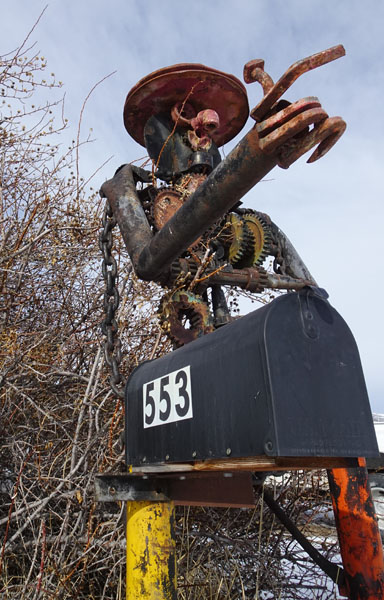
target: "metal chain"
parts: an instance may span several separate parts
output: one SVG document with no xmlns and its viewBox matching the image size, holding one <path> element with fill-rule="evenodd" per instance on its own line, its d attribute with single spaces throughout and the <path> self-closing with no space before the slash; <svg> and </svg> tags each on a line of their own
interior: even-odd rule
<svg viewBox="0 0 384 600">
<path fill-rule="evenodd" d="M 120 398 L 124 398 L 124 393 L 125 379 L 120 372 L 119 367 L 121 360 L 121 342 L 117 336 L 118 330 L 118 325 L 116 319 L 116 314 L 119 304 L 119 294 L 116 283 L 118 278 L 117 271 L 117 264 L 112 252 L 113 239 L 112 232 L 117 223 L 107 197 L 102 219 L 102 229 L 99 235 L 99 247 L 103 255 L 102 266 L 102 272 L 105 284 L 104 300 L 103 301 L 105 317 L 101 325 L 102 332 L 106 336 L 106 340 L 103 345 L 105 360 L 111 372 L 110 382 L 111 388 L 115 395 Z"/>
</svg>

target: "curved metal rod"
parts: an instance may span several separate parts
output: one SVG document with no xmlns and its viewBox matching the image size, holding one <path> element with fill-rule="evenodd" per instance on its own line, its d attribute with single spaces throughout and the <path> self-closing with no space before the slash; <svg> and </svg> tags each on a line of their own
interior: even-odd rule
<svg viewBox="0 0 384 600">
<path fill-rule="evenodd" d="M 260 140 L 260 146 L 262 150 L 269 154 L 279 150 L 280 146 L 312 125 L 320 123 L 326 119 L 328 115 L 323 108 L 319 107 L 306 110 L 291 119 L 286 123 L 280 126 L 265 137 Z M 296 143 L 294 147 L 296 148 Z"/>
<path fill-rule="evenodd" d="M 287 275 L 296 279 L 302 279 L 310 284 L 317 287 L 318 284 L 303 261 L 293 245 L 286 235 L 276 224 L 272 222 L 273 234 L 279 247 L 280 252 L 283 259 L 283 266 L 282 264 L 283 275 Z"/>
<path fill-rule="evenodd" d="M 338 45 L 300 60 L 291 65 L 283 75 L 271 89 L 267 93 L 256 107 L 251 111 L 250 116 L 258 122 L 262 120 L 278 99 L 282 96 L 298 77 L 304 73 L 337 59 L 345 55 L 345 50 L 342 45 Z"/>
<path fill-rule="evenodd" d="M 294 147 L 282 152 L 278 163 L 280 167 L 287 169 L 292 164 L 299 158 L 317 144 L 320 144 L 307 161 L 307 163 L 312 163 L 321 158 L 331 149 L 343 134 L 346 128 L 346 122 L 340 117 L 331 117 L 318 124 L 301 139 L 297 143 Z"/>
</svg>

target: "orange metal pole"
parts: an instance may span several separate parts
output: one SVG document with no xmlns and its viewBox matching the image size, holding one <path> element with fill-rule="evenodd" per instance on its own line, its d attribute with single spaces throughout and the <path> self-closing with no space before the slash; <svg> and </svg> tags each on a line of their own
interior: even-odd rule
<svg viewBox="0 0 384 600">
<path fill-rule="evenodd" d="M 359 458 L 359 466 L 355 468 L 339 468 L 328 471 L 328 475 L 342 559 L 345 572 L 345 585 L 340 589 L 340 593 L 351 600 L 384 600 L 384 559 L 381 538 L 369 485 L 365 459 Z"/>
</svg>

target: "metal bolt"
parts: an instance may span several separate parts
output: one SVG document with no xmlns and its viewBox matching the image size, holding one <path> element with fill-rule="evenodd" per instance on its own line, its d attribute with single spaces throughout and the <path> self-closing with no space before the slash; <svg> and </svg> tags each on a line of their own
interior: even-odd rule
<svg viewBox="0 0 384 600">
<path fill-rule="evenodd" d="M 229 456 L 230 455 L 232 451 L 231 448 L 227 448 L 226 450 L 226 454 Z"/>
<path fill-rule="evenodd" d="M 266 442 L 264 447 L 266 452 L 271 452 L 273 449 L 273 445 L 272 441 L 269 440 Z"/>
<path fill-rule="evenodd" d="M 253 74 L 253 71 L 256 69 L 264 70 L 264 60 L 260 59 L 255 59 L 250 61 L 244 65 L 243 75 L 245 83 L 251 83 L 255 81 Z"/>
</svg>

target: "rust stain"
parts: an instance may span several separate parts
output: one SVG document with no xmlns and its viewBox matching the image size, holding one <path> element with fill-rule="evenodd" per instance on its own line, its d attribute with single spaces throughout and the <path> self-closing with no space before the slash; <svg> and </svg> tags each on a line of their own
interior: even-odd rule
<svg viewBox="0 0 384 600">
<path fill-rule="evenodd" d="M 384 560 L 381 539 L 369 486 L 367 472 L 365 467 L 360 466 L 354 469 L 334 469 L 328 472 L 333 505 L 338 533 L 341 553 L 346 574 L 346 587 L 342 591 L 351 600 L 382 600 L 384 596 Z"/>
</svg>

